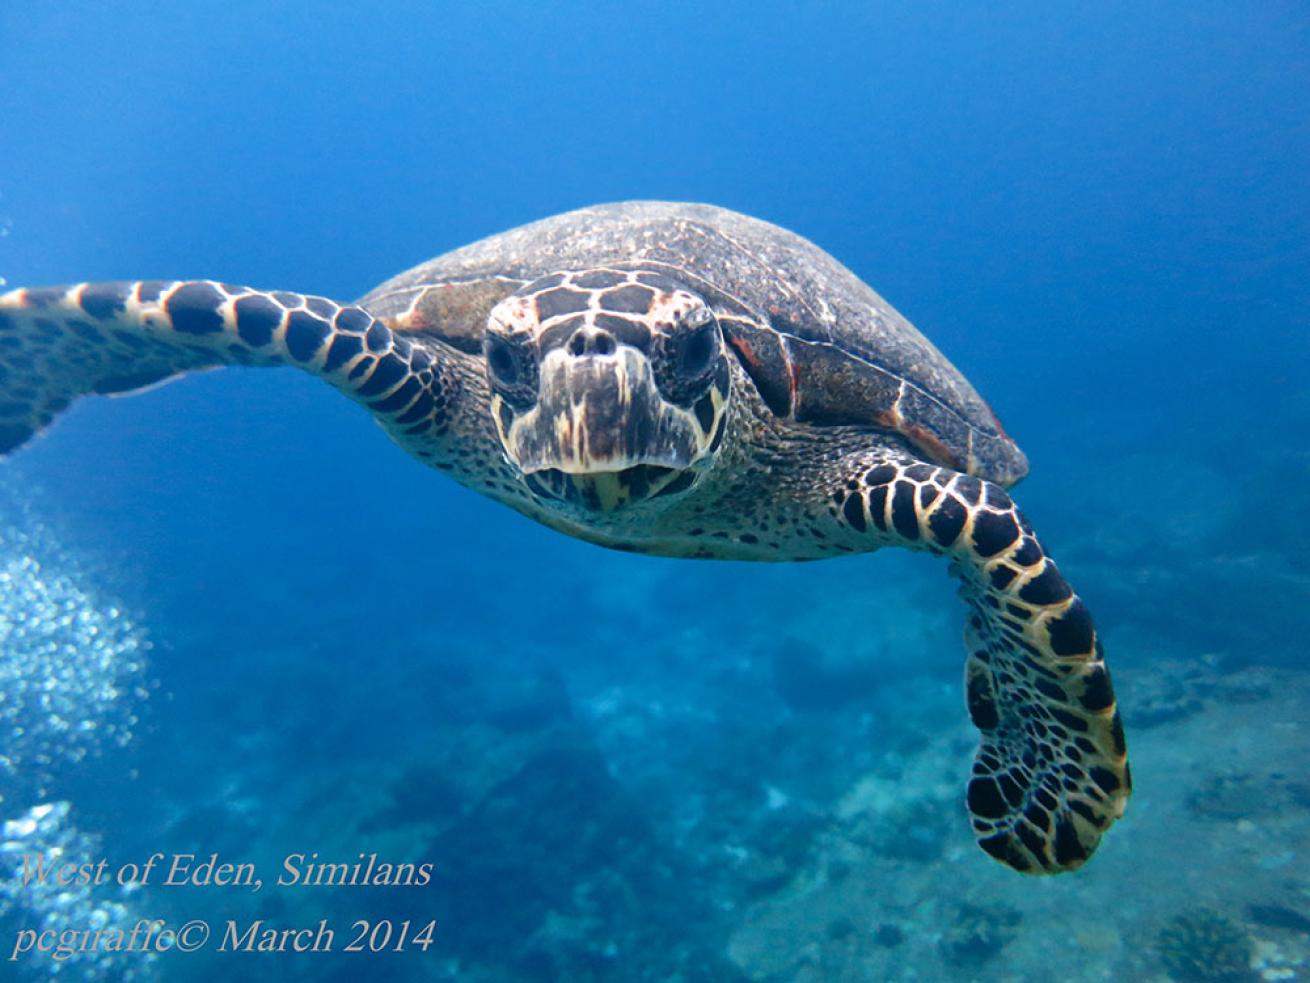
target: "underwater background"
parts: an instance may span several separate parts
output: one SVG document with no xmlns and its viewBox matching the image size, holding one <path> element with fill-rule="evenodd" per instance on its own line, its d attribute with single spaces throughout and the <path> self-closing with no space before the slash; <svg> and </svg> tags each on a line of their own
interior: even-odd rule
<svg viewBox="0 0 1310 983">
<path fill-rule="evenodd" d="M 962 797 L 975 739 L 961 697 L 961 606 L 942 563 L 896 552 L 802 565 L 696 563 L 613 554 L 557 535 L 459 487 L 396 450 L 366 415 L 310 377 L 288 370 L 206 372 L 131 399 L 86 399 L 0 472 L 0 979 L 624 981 L 1310 979 L 1310 385 L 1310 12 L 1302 2 L 1110 4 L 283 4 L 233 3 L 0 4 L 0 276 L 8 287 L 86 280 L 204 277 L 350 299 L 416 262 L 508 227 L 589 203 L 635 198 L 709 201 L 784 225 L 829 250 L 908 316 L 987 398 L 1033 463 L 1015 496 L 1097 619 L 1127 724 L 1136 793 L 1086 869 L 1050 880 L 1017 876 L 975 848 Z M 429 948 L 377 953 L 131 953 L 7 959 L 20 929 L 129 926 L 142 918 L 336 927 L 338 951 L 356 919 L 436 925 Z M 136 862 L 156 851 L 257 864 L 267 886 L 24 889 L 22 854 L 59 848 L 65 857 Z M 430 886 L 275 888 L 266 882 L 296 852 L 329 861 L 432 862 Z"/>
</svg>

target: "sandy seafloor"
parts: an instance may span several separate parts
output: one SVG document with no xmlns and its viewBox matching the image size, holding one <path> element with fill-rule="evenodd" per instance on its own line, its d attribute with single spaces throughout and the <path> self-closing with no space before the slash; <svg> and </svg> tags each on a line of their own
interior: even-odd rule
<svg viewBox="0 0 1310 983">
<path fill-rule="evenodd" d="M 1160 463 L 1131 457 L 1106 481 L 1039 485 L 1040 531 L 1101 620 L 1129 733 L 1136 788 L 1127 813 L 1082 872 L 1049 880 L 1015 875 L 973 847 L 961 794 L 975 739 L 963 710 L 958 673 L 960 608 L 941 564 L 893 553 L 800 566 L 756 567 L 643 560 L 582 548 L 554 570 L 531 569 L 505 554 L 507 591 L 461 629 L 435 637 L 375 617 L 376 598 L 314 548 L 264 564 L 277 574 L 256 588 L 285 618 L 240 626 L 236 648 L 214 618 L 150 626 L 152 690 L 133 740 L 86 763 L 65 763 L 40 800 L 72 802 L 64 824 L 88 834 L 112 830 L 103 853 L 127 859 L 159 848 L 213 852 L 272 871 L 292 849 L 350 862 L 361 852 L 436 865 L 430 888 L 150 889 L 91 898 L 124 903 L 111 914 L 311 926 L 319 919 L 438 919 L 432 948 L 389 955 L 165 954 L 62 966 L 74 978 L 212 978 L 456 980 L 1069 980 L 1304 979 L 1310 976 L 1310 682 L 1299 651 L 1310 631 L 1310 568 L 1291 544 L 1304 541 L 1305 512 L 1274 509 L 1270 489 L 1306 485 L 1310 456 L 1283 447 L 1250 459 L 1247 477 L 1228 484 L 1214 466 L 1180 460 L 1160 472 L 1153 499 L 1106 493 L 1111 483 Z M 93 554 L 56 546 L 63 519 L 32 507 L 18 524 L 40 532 L 8 547 L 51 554 L 43 572 L 63 569 L 105 606 L 129 576 Z M 18 894 L 0 921 L 7 935 L 38 917 L 32 897 Z M 17 968 L 39 978 L 51 964 L 27 961 Z"/>
</svg>

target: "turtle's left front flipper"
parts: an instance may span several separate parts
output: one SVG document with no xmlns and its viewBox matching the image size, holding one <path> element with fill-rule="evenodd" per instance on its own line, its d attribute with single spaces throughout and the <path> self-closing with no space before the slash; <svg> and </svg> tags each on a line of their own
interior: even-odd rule
<svg viewBox="0 0 1310 983">
<path fill-rule="evenodd" d="M 23 444 L 80 395 L 128 393 L 190 371 L 226 365 L 293 365 L 319 376 L 369 409 L 398 441 L 409 442 L 443 429 L 459 382 L 434 352 L 399 336 L 363 309 L 322 298 L 286 292 L 265 292 L 208 281 L 90 283 L 43 289 L 21 289 L 0 295 L 0 457 Z"/>
<path fill-rule="evenodd" d="M 967 704 L 973 722 L 982 734 L 966 796 L 975 832 L 983 850 L 1022 872 L 1051 873 L 1078 868 L 1091 855 L 1105 829 L 1122 815 L 1131 786 L 1123 728 L 1092 617 L 1038 542 L 1027 521 L 1001 486 L 968 475 L 885 453 L 853 461 L 849 478 L 830 498 L 834 518 L 864 545 L 898 545 L 949 556 L 970 610 L 965 632 Z"/>
</svg>

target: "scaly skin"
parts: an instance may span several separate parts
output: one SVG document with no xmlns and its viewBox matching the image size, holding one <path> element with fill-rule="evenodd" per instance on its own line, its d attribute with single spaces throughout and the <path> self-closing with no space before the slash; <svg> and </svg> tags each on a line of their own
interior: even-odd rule
<svg viewBox="0 0 1310 983">
<path fill-rule="evenodd" d="M 367 409 L 401 448 L 466 485 L 556 529 L 606 547 L 667 556 L 775 561 L 812 559 L 902 545 L 948 557 L 969 609 L 966 678 L 969 713 L 982 735 L 967 793 L 974 827 L 983 850 L 1018 870 L 1039 873 L 1075 869 L 1089 857 L 1104 830 L 1122 814 L 1130 786 L 1122 728 L 1092 620 L 1001 485 L 923 459 L 911 447 L 912 428 L 819 424 L 799 411 L 826 413 L 823 390 L 792 389 L 781 414 L 762 394 L 744 327 L 730 337 L 719 329 L 728 316 L 715 309 L 717 342 L 704 384 L 676 407 L 652 388 L 663 340 L 695 302 L 674 291 L 656 295 L 650 311 L 672 311 L 668 325 L 654 316 L 623 355 L 630 370 L 604 369 L 615 393 L 640 383 L 651 420 L 664 419 L 687 459 L 688 481 L 608 502 L 608 511 L 547 495 L 516 465 L 516 432 L 477 346 L 496 342 L 474 329 L 435 331 L 431 311 L 484 313 L 516 289 L 528 290 L 531 303 L 517 301 L 518 331 L 562 327 L 554 351 L 575 351 L 577 359 L 610 357 L 585 349 L 604 330 L 595 299 L 578 300 L 590 314 L 566 310 L 544 319 L 525 278 L 508 279 L 503 287 L 485 278 L 418 303 L 384 321 L 359 306 L 299 294 L 269 293 L 207 281 L 100 284 L 11 292 L 0 297 L 0 456 L 16 449 L 82 394 L 133 391 L 188 371 L 223 365 L 294 365 L 317 375 Z M 608 432 L 552 443 L 551 430 L 538 427 L 532 453 L 579 453 L 577 447 L 623 444 L 623 462 L 641 461 L 641 448 Z M 571 411 L 567 386 L 557 405 L 561 426 L 624 420 L 623 412 Z M 998 429 L 985 437 L 999 476 L 1023 463 Z M 847 379 L 849 365 L 829 362 L 830 380 Z M 901 411 L 895 391 L 887 412 Z M 844 407 L 860 420 L 857 402 Z"/>
</svg>

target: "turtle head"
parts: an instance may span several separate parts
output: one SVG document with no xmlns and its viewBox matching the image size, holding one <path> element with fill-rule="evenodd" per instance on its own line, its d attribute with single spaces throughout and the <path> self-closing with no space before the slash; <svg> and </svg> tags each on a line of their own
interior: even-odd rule
<svg viewBox="0 0 1310 983">
<path fill-rule="evenodd" d="M 675 496 L 690 489 L 712 460 L 722 438 L 729 395 L 729 374 L 722 331 L 705 301 L 659 272 L 596 269 L 548 276 L 527 285 L 498 304 L 490 313 L 483 344 L 495 425 L 506 454 L 538 496 L 576 504 L 593 511 L 610 511 L 660 496 Z"/>
</svg>

